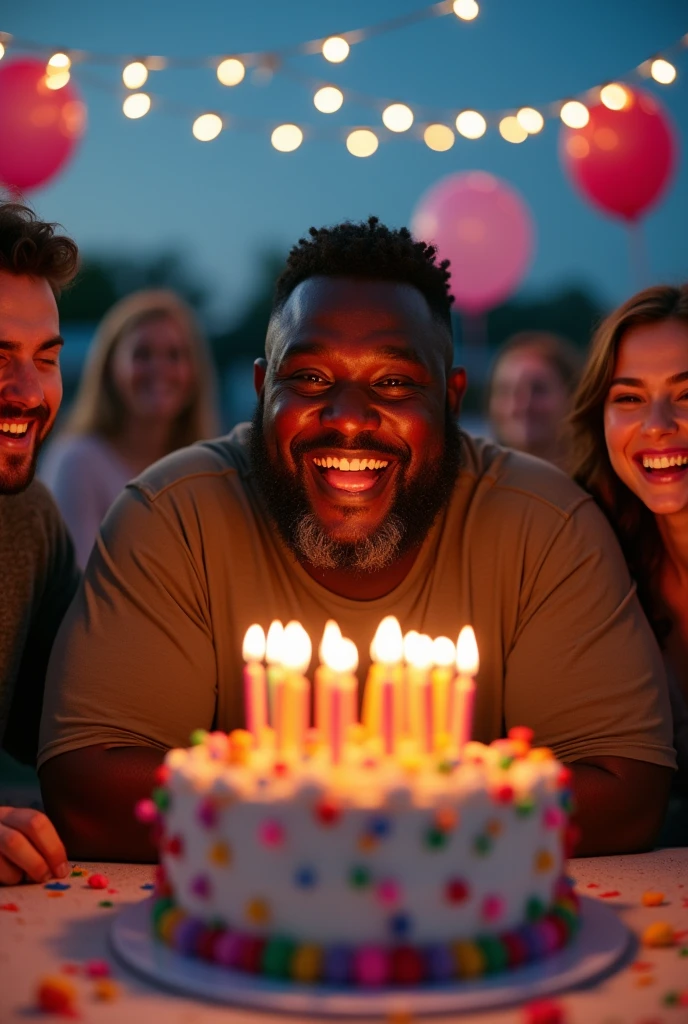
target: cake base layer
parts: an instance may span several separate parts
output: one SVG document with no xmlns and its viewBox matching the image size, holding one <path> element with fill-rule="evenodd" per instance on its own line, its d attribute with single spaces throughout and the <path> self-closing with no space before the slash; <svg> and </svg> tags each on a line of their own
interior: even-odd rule
<svg viewBox="0 0 688 1024">
<path fill-rule="evenodd" d="M 561 950 L 577 933 L 579 925 L 579 905 L 577 897 L 567 880 L 562 880 L 557 898 L 548 911 L 538 919 L 498 935 L 476 936 L 473 940 L 417 945 L 408 943 L 386 946 L 317 945 L 301 943 L 287 936 L 265 937 L 210 925 L 205 921 L 187 914 L 171 897 L 158 898 L 153 905 L 151 919 L 154 936 L 184 956 L 194 957 L 236 971 L 304 984 L 346 986 L 374 989 L 388 986 L 411 987 L 451 982 L 469 982 L 541 960 Z"/>
</svg>

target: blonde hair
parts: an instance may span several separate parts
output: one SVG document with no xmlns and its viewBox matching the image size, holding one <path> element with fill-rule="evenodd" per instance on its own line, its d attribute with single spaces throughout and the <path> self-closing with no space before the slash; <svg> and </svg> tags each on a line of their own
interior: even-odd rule
<svg viewBox="0 0 688 1024">
<path fill-rule="evenodd" d="M 215 436 L 219 431 L 215 372 L 206 340 L 190 307 L 173 292 L 161 289 L 135 292 L 117 302 L 107 313 L 100 324 L 90 348 L 78 390 L 64 426 L 64 432 L 70 434 L 95 434 L 110 439 L 117 436 L 126 415 L 123 404 L 112 379 L 112 361 L 117 346 L 126 335 L 136 327 L 151 320 L 166 319 L 173 321 L 188 340 L 191 360 L 195 371 L 195 389 L 191 402 L 180 414 L 171 432 L 169 452 L 197 441 Z"/>
<path fill-rule="evenodd" d="M 663 547 L 654 516 L 644 504 L 617 476 L 611 464 L 605 439 L 604 412 L 620 345 L 627 332 L 635 327 L 675 320 L 688 326 L 688 283 L 681 286 L 654 286 L 637 293 L 609 315 L 599 326 L 593 338 L 588 359 L 575 395 L 569 421 L 572 444 L 571 474 L 597 501 L 607 514 L 618 537 L 631 571 L 636 580 L 641 601 L 658 637 L 662 639 L 666 632 L 666 624 L 656 607 L 654 578 L 661 562 Z"/>
</svg>

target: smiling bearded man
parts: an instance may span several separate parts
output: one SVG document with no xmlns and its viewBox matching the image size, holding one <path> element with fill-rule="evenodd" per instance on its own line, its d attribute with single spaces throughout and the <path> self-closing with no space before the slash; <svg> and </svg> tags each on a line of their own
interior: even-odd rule
<svg viewBox="0 0 688 1024">
<path fill-rule="evenodd" d="M 359 682 L 365 680 L 372 637 L 382 616 L 395 614 L 403 629 L 455 637 L 467 621 L 475 628 L 480 654 L 473 736 L 488 743 L 516 724 L 532 727 L 537 745 L 547 745 L 573 768 L 584 852 L 621 852 L 647 847 L 661 820 L 674 761 L 667 697 L 660 656 L 610 528 L 593 501 L 555 467 L 469 437 L 455 426 L 466 382 L 464 370 L 454 366 L 447 265 L 436 263 L 435 248 L 371 220 L 314 230 L 294 248 L 278 281 L 263 357 L 254 364 L 259 405 L 253 424 L 167 457 L 130 484 L 109 513 L 51 660 L 40 758 L 43 793 L 78 858 L 153 859 L 155 851 L 131 812 L 136 800 L 148 795 L 166 748 L 186 745 L 192 728 L 229 730 L 243 725 L 242 641 L 250 624 L 298 619 L 317 643 L 327 619 L 335 619 L 360 652 Z"/>
</svg>

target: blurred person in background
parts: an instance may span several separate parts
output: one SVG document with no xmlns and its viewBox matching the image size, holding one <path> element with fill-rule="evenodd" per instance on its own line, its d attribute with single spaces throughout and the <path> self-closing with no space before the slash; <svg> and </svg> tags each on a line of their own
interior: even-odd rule
<svg viewBox="0 0 688 1024">
<path fill-rule="evenodd" d="M 688 283 L 680 287 L 656 286 L 636 294 L 606 319 L 596 333 L 571 413 L 573 441 L 573 468 L 575 479 L 596 498 L 615 528 L 645 610 L 663 650 L 668 676 L 674 723 L 674 740 L 679 765 L 678 786 L 688 796 Z"/>
<path fill-rule="evenodd" d="M 582 361 L 580 353 L 572 343 L 554 334 L 536 331 L 523 331 L 514 335 L 503 344 L 496 354 L 487 382 L 487 412 L 492 433 L 498 444 L 540 457 L 565 469 L 567 462 L 568 451 L 561 429 L 570 411 L 571 400 L 579 378 Z"/>
<path fill-rule="evenodd" d="M 78 250 L 73 240 L 56 232 L 56 225 L 40 221 L 29 207 L 16 203 L 0 203 L 0 745 L 2 752 L 29 766 L 35 766 L 47 663 L 58 628 L 79 583 L 72 544 L 52 498 L 44 486 L 33 478 L 38 454 L 55 421 L 63 394 L 59 358 L 63 342 L 60 333 L 56 294 L 73 280 L 78 268 Z M 0 884 L 17 884 L 26 878 L 44 882 L 53 875 L 64 878 L 69 872 L 65 848 L 47 815 L 30 807 L 0 806 Z M 2 768 L 12 770 L 9 758 Z"/>
<path fill-rule="evenodd" d="M 53 493 L 74 540 L 79 565 L 86 564 L 105 513 L 126 484 L 153 463 L 173 451 L 219 433 L 215 374 L 208 347 L 193 312 L 175 293 L 164 290 L 146 290 L 131 294 L 117 303 L 102 320 L 91 347 L 77 395 L 58 439 L 51 445 L 41 469 L 41 477 Z"/>
</svg>

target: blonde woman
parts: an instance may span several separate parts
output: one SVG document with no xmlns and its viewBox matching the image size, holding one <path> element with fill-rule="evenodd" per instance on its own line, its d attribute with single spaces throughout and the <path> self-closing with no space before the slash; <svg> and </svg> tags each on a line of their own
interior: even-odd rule
<svg viewBox="0 0 688 1024">
<path fill-rule="evenodd" d="M 215 375 L 208 348 L 191 309 L 171 291 L 149 290 L 132 294 L 116 304 L 102 320 L 90 350 L 78 392 L 60 436 L 48 452 L 40 474 L 53 493 L 74 540 L 79 564 L 84 567 L 105 513 L 127 482 L 160 458 L 178 448 L 218 434 Z"/>
</svg>

